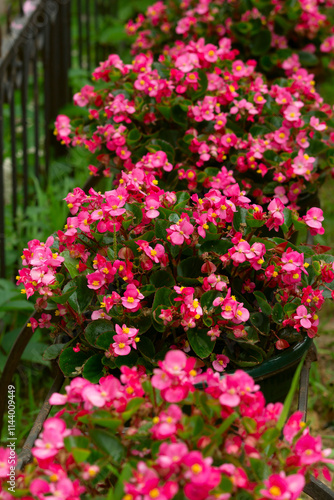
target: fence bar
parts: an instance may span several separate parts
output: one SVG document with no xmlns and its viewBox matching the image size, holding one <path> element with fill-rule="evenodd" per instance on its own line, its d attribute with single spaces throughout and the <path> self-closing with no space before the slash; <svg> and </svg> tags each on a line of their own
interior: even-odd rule
<svg viewBox="0 0 334 500">
<path fill-rule="evenodd" d="M 52 406 L 50 405 L 49 400 L 52 394 L 56 392 L 60 391 L 64 381 L 64 377 L 62 373 L 58 367 L 58 373 L 54 381 L 52 386 L 49 391 L 38 415 L 30 432 L 22 448 L 22 450 L 18 456 L 16 470 L 21 471 L 27 463 L 29 463 L 32 459 L 31 450 L 33 446 L 35 441 L 40 433 L 43 427 L 43 425 L 49 414 Z"/>
<path fill-rule="evenodd" d="M 2 203 L 4 204 L 4 172 L 3 165 L 4 161 L 3 140 L 3 87 L 1 83 L 3 79 L 3 71 L 0 67 L 0 200 L 3 200 Z M 0 277 L 5 276 L 6 269 L 5 256 L 5 220 L 4 207 L 0 211 Z"/>
<path fill-rule="evenodd" d="M 334 492 L 324 484 L 312 476 L 310 481 L 304 488 L 303 492 L 305 493 L 315 500 L 333 500 L 334 498 Z"/>
<path fill-rule="evenodd" d="M 22 126 L 22 133 L 23 155 L 23 207 L 25 212 L 28 205 L 28 181 L 29 177 L 28 170 L 28 156 L 27 121 L 27 112 L 28 90 L 28 83 L 29 47 L 29 43 L 22 46 L 22 73 L 21 96 Z"/>
<path fill-rule="evenodd" d="M 4 414 L 7 407 L 7 397 L 8 387 L 11 383 L 15 372 L 22 355 L 25 349 L 33 335 L 33 329 L 27 325 L 30 321 L 30 317 L 23 327 L 16 339 L 7 358 L 0 380 L 0 436 L 3 423 Z M 31 317 L 38 319 L 41 316 L 35 312 Z"/>
</svg>

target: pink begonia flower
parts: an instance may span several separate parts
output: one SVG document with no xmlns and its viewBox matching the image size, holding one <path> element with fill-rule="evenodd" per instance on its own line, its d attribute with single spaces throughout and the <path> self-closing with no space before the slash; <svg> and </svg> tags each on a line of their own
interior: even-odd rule
<svg viewBox="0 0 334 500">
<path fill-rule="evenodd" d="M 129 338 L 133 338 L 137 336 L 139 332 L 139 330 L 135 328 L 130 328 L 123 324 L 121 328 L 117 323 L 115 326 L 116 333 L 119 335 L 124 335 L 125 333 L 128 337 Z"/>
<path fill-rule="evenodd" d="M 35 446 L 32 450 L 33 456 L 41 460 L 53 458 L 63 446 L 63 438 L 71 434 L 71 430 L 66 429 L 66 425 L 64 421 L 56 417 L 52 417 L 45 421 L 43 427 L 43 431 L 40 436 L 35 442 Z"/>
<path fill-rule="evenodd" d="M 303 420 L 303 412 L 299 411 L 298 411 L 294 413 L 289 417 L 289 418 L 283 429 L 283 434 L 285 439 L 291 444 L 294 438 L 306 425 L 306 424 Z"/>
<path fill-rule="evenodd" d="M 92 313 L 91 318 L 92 320 L 96 320 L 101 319 L 111 320 L 111 316 L 107 315 L 103 310 L 104 309 L 99 309 L 101 310 L 97 310 Z"/>
<path fill-rule="evenodd" d="M 229 362 L 230 361 L 228 357 L 222 354 L 216 356 L 216 360 L 213 361 L 212 365 L 215 370 L 219 372 L 220 372 L 224 371 L 226 367 Z"/>
<path fill-rule="evenodd" d="M 145 247 L 144 250 L 145 253 L 153 262 L 158 263 L 160 262 L 162 264 L 167 263 L 166 257 L 168 258 L 165 252 L 165 249 L 163 245 L 159 244 L 157 244 L 154 249 L 150 246 Z"/>
<path fill-rule="evenodd" d="M 322 222 L 324 219 L 323 215 L 323 211 L 319 208 L 315 207 L 313 207 L 307 211 L 306 215 L 302 217 L 302 218 L 310 229 L 310 231 L 311 235 L 320 234 L 324 234 L 325 230 L 322 226 Z"/>
<path fill-rule="evenodd" d="M 312 315 L 310 314 L 308 314 L 307 308 L 304 306 L 302 305 L 297 308 L 296 313 L 297 313 L 294 317 L 294 319 L 299 320 L 300 325 L 306 329 L 311 328 L 312 324 L 310 320 L 308 319 L 312 317 Z"/>
<path fill-rule="evenodd" d="M 121 299 L 123 307 L 134 311 L 139 309 L 140 305 L 140 300 L 144 299 L 144 295 L 142 295 L 134 284 L 128 284 L 125 292 L 123 297 Z"/>
<path fill-rule="evenodd" d="M 327 129 L 327 126 L 325 122 L 320 123 L 320 120 L 314 116 L 312 116 L 310 120 L 310 124 L 315 130 L 319 131 L 323 131 Z"/>
<path fill-rule="evenodd" d="M 100 407 L 100 408 L 104 406 L 106 401 L 105 397 L 101 394 L 101 390 L 100 387 L 94 384 L 88 384 L 83 388 L 81 393 L 82 399 L 85 403 L 84 408 L 89 410 L 90 409 L 95 406 L 96 407 Z"/>
<path fill-rule="evenodd" d="M 211 341 L 214 341 L 220 336 L 221 332 L 221 331 L 218 326 L 214 326 L 214 327 L 210 329 L 207 333 L 208 336 L 211 337 Z"/>
<path fill-rule="evenodd" d="M 267 222 L 266 225 L 270 230 L 273 229 L 278 232 L 280 226 L 285 223 L 284 222 L 284 216 L 283 209 L 284 211 L 284 206 L 282 202 L 279 198 L 275 198 L 269 203 L 268 208 L 268 209 L 270 216 L 270 217 Z"/>
<path fill-rule="evenodd" d="M 106 210 L 112 217 L 115 217 L 123 214 L 127 211 L 125 210 L 127 209 L 123 208 L 126 202 L 125 198 L 121 200 L 119 196 L 108 196 L 107 195 L 106 200 L 107 203 Z"/>
<path fill-rule="evenodd" d="M 160 214 L 158 210 L 157 210 L 161 205 L 158 195 L 150 195 L 145 199 L 145 203 L 146 215 L 148 218 L 153 219 L 159 216 Z"/>
<path fill-rule="evenodd" d="M 334 460 L 324 458 L 331 453 L 331 450 L 329 449 L 322 450 L 322 442 L 320 436 L 312 437 L 307 433 L 299 438 L 296 443 L 294 447 L 294 451 L 297 456 L 299 460 L 299 465 L 310 465 L 320 461 L 327 461 L 333 464 Z"/>
<path fill-rule="evenodd" d="M 95 477 L 99 472 L 100 471 L 100 467 L 96 465 L 85 464 L 84 469 L 81 475 L 83 479 L 88 481 Z"/>
<path fill-rule="evenodd" d="M 186 397 L 190 390 L 194 390 L 194 380 L 197 374 L 196 370 L 194 370 L 195 358 L 187 358 L 184 352 L 174 350 L 168 352 L 164 361 L 159 361 L 159 368 L 154 370 L 154 374 L 151 380 L 153 386 L 161 391 L 162 398 L 169 402 L 177 402 L 182 400 Z"/>
<path fill-rule="evenodd" d="M 154 439 L 166 439 L 176 434 L 177 429 L 177 425 L 180 421 L 182 416 L 182 412 L 178 405 L 171 404 L 168 408 L 166 412 L 161 412 L 158 417 L 155 417 L 153 421 L 154 425 L 150 431 Z"/>
<path fill-rule="evenodd" d="M 14 451 L 14 455 L 13 457 L 13 452 L 8 448 L 6 448 L 0 447 L 0 478 L 4 478 L 10 475 L 10 466 L 12 466 L 16 465 L 16 455 Z M 14 460 L 13 462 L 11 461 Z"/>
<path fill-rule="evenodd" d="M 58 115 L 55 122 L 56 129 L 55 132 L 60 138 L 64 139 L 68 137 L 71 132 L 71 127 L 70 123 L 71 121 L 69 117 L 65 115 Z"/>
<path fill-rule="evenodd" d="M 104 274 L 100 272 L 96 272 L 87 275 L 87 283 L 88 281 L 87 287 L 94 290 L 98 290 L 104 286 L 106 282 Z"/>
<path fill-rule="evenodd" d="M 194 226 L 185 218 L 179 220 L 176 224 L 174 224 L 167 229 L 168 237 L 173 245 L 183 245 L 184 241 L 189 239 L 190 235 L 194 232 Z M 189 215 L 188 218 L 189 220 Z"/>
<path fill-rule="evenodd" d="M 50 492 L 50 485 L 46 480 L 37 478 L 35 480 L 34 478 L 30 485 L 30 492 L 35 496 L 40 499 L 45 499 L 44 494 Z"/>
<path fill-rule="evenodd" d="M 160 467 L 174 471 L 178 469 L 182 462 L 183 457 L 188 453 L 188 449 L 186 444 L 181 442 L 179 443 L 171 443 L 163 442 L 159 449 L 158 455 L 157 462 Z"/>
<path fill-rule="evenodd" d="M 266 488 L 259 491 L 264 497 L 273 500 L 296 500 L 300 495 L 305 485 L 305 479 L 303 475 L 299 474 L 294 474 L 286 477 L 284 471 L 279 474 L 272 474 L 267 480 L 263 480 Z"/>
<path fill-rule="evenodd" d="M 220 404 L 230 407 L 234 407 L 238 406 L 241 400 L 241 396 L 244 394 L 249 394 L 258 391 L 260 387 L 259 385 L 255 384 L 253 378 L 246 373 L 241 370 L 237 370 L 233 375 L 227 375 L 220 380 L 219 388 L 222 393 L 219 398 Z"/>
<path fill-rule="evenodd" d="M 85 85 L 81 90 L 81 91 L 75 94 L 74 94 L 73 98 L 74 104 L 80 107 L 85 107 L 89 102 L 90 97 L 95 95 L 95 91 L 94 87 L 89 85 Z"/>
<path fill-rule="evenodd" d="M 120 355 L 122 356 L 127 355 L 131 352 L 131 347 L 130 347 L 133 341 L 129 338 L 127 334 L 121 334 L 119 335 L 114 335 L 113 339 L 114 343 L 112 344 L 115 354 Z"/>
</svg>

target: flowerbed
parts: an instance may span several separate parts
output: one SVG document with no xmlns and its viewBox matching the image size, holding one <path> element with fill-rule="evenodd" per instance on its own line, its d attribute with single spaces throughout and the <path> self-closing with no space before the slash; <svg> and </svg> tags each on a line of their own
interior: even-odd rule
<svg viewBox="0 0 334 500">
<path fill-rule="evenodd" d="M 62 114 L 56 121 L 56 135 L 68 146 L 89 148 L 96 158 L 96 164 L 88 166 L 92 175 L 114 176 L 115 188 L 102 194 L 91 189 L 88 196 L 78 187 L 65 198 L 71 213 L 64 230 L 44 245 L 34 239 L 24 253 L 19 279 L 28 297 L 38 295 L 37 308 L 55 311 L 62 319 L 56 323 L 49 313 L 32 322 L 32 327 L 53 325 L 53 337 L 63 330 L 74 340 L 50 348 L 47 357 L 57 357 L 60 351 L 60 365 L 65 375 L 83 374 L 95 383 L 104 374 L 124 364 L 141 364 L 149 369 L 172 348 L 180 348 L 197 356 L 199 364 L 222 372 L 226 366 L 254 367 L 304 336 L 314 337 L 317 333 L 318 311 L 332 291 L 334 257 L 325 254 L 330 248 L 321 246 L 294 245 L 289 241 L 298 230 L 309 230 L 312 235 L 324 234 L 322 209 L 302 204 L 304 192 L 314 192 L 332 162 L 331 108 L 324 104 L 305 69 L 269 85 L 263 76 L 255 71 L 255 62 L 238 60 L 229 39 L 223 37 L 217 46 L 200 41 L 172 46 L 155 62 L 150 54 L 138 54 L 131 65 L 124 64 L 117 55 L 112 55 L 93 72 L 97 87 L 87 86 L 73 97 L 77 105 L 89 107 L 89 123 L 73 122 Z"/>
<path fill-rule="evenodd" d="M 300 412 L 292 415 L 285 425 L 289 409 L 280 403 L 265 405 L 264 398 L 249 375 L 237 368 L 256 366 L 306 337 L 317 336 L 318 314 L 326 298 L 333 298 L 334 260 L 327 246 L 291 242 L 298 232 L 323 235 L 323 212 L 306 196 L 315 193 L 333 167 L 333 112 L 317 92 L 313 78 L 289 51 L 268 55 L 272 65 L 282 65 L 280 78 L 268 80 L 257 68 L 265 65 L 271 44 L 284 44 L 276 30 L 284 4 L 276 3 L 277 23 L 273 23 L 270 1 L 257 6 L 268 9 L 268 29 L 259 27 L 257 9 L 242 14 L 241 22 L 227 22 L 227 34 L 211 19 L 212 38 L 205 39 L 200 25 L 225 6 L 233 12 L 234 4 L 181 4 L 180 9 L 194 8 L 197 19 L 181 32 L 192 14 L 176 21 L 173 12 L 160 1 L 146 13 L 154 26 L 162 20 L 162 32 L 175 28 L 185 39 L 171 44 L 160 54 L 136 52 L 146 35 L 139 33 L 132 63 L 127 65 L 114 53 L 93 72 L 94 85 L 86 86 L 74 96 L 74 102 L 88 111 L 87 120 L 58 116 L 55 134 L 67 147 L 86 147 L 92 154 L 89 173 L 112 178 L 113 186 L 102 193 L 91 188 L 88 195 L 78 187 L 64 198 L 71 213 L 66 225 L 44 243 L 33 239 L 23 253 L 23 266 L 17 278 L 28 298 L 33 296 L 41 318 L 31 320 L 31 328 L 50 328 L 53 340 L 65 333 L 69 341 L 50 345 L 45 354 L 46 359 L 57 359 L 65 376 L 75 377 L 66 388 L 66 395 L 54 394 L 49 402 L 66 406 L 47 422 L 32 451 L 37 463 L 30 465 L 17 481 L 22 498 L 101 498 L 130 500 L 171 499 L 257 499 L 297 500 L 310 474 L 318 475 L 320 469 L 329 480 L 330 450 L 321 450 L 321 440 L 310 437 Z M 296 31 L 312 27 L 312 19 L 321 19 L 317 4 L 296 3 L 287 17 Z M 254 56 L 261 56 L 260 64 L 247 56 L 242 58 L 233 44 L 249 42 Z M 264 32 L 270 33 L 270 41 L 256 54 L 254 43 L 260 48 Z M 134 29 L 145 28 L 146 19 L 140 17 Z M 233 375 L 220 376 L 225 368 L 237 370 Z M 238 39 L 242 23 L 250 30 Z M 155 48 L 158 52 L 163 40 L 158 39 Z M 12 496 L 2 491 L 5 500 Z M 206 389 L 196 389 L 198 382 Z"/>
<path fill-rule="evenodd" d="M 327 464 L 333 464 L 329 449 L 322 450 L 321 439 L 311 437 L 300 412 L 295 412 L 284 425 L 287 409 L 280 403 L 265 405 L 264 397 L 250 376 L 241 370 L 221 378 L 210 370 L 201 375 L 194 369 L 196 360 L 179 351 L 170 351 L 151 377 L 147 376 L 144 369 L 122 367 L 120 380 L 110 375 L 93 384 L 83 378 L 74 378 L 66 388 L 66 394 L 53 394 L 50 400 L 52 404 L 64 406 L 56 416 L 45 421 L 43 431 L 32 450 L 35 461 L 17 477 L 15 498 L 3 479 L 1 497 L 5 500 L 20 498 L 27 500 L 97 498 L 121 500 L 182 499 L 196 500 L 261 499 L 297 500 L 310 474 L 322 472 L 330 479 Z M 0 478 L 5 478 L 8 473 L 8 450 L 1 448 Z M 205 392 L 195 389 L 194 384 L 199 381 L 207 383 Z"/>
<path fill-rule="evenodd" d="M 197 40 L 203 37 L 209 42 L 215 43 L 221 37 L 228 36 L 233 43 L 234 48 L 239 49 L 241 54 L 256 58 L 259 62 L 262 71 L 272 76 L 276 76 L 285 69 L 299 68 L 301 66 L 315 66 L 318 70 L 324 67 L 333 69 L 333 51 L 334 45 L 333 28 L 333 1 L 312 0 L 282 1 L 270 0 L 258 1 L 190 0 L 175 2 L 166 0 L 157 2 L 148 8 L 145 15 L 139 14 L 135 20 L 130 20 L 127 25 L 127 34 L 137 36 L 131 50 L 134 54 L 148 50 L 160 53 L 175 40 L 186 41 Z"/>
</svg>

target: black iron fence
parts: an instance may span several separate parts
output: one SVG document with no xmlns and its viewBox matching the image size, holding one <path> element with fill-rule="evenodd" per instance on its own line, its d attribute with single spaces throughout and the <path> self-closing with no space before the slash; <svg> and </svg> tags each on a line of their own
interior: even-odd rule
<svg viewBox="0 0 334 500">
<path fill-rule="evenodd" d="M 18 215 L 24 219 L 28 206 L 35 203 L 36 196 L 34 179 L 37 179 L 41 187 L 45 188 L 48 180 L 51 147 L 53 142 L 51 124 L 63 105 L 70 101 L 72 93 L 69 88 L 69 70 L 74 67 L 90 70 L 106 57 L 109 48 L 98 43 L 96 35 L 105 14 L 112 14 L 117 7 L 116 1 L 110 0 L 34 0 L 34 10 L 24 12 L 24 4 L 19 2 L 19 16 L 12 19 L 11 9 L 7 12 L 6 32 L 0 42 L 0 278 L 10 277 L 10 269 L 15 268 L 15 261 L 17 254 L 21 249 L 6 245 L 7 240 L 18 232 Z"/>
</svg>

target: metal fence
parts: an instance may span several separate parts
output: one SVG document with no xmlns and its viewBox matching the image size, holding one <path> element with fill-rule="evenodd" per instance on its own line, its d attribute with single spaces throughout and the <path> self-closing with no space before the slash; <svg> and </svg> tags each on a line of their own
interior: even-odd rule
<svg viewBox="0 0 334 500">
<path fill-rule="evenodd" d="M 116 1 L 109 0 L 35 0 L 33 11 L 25 12 L 21 0 L 19 16 L 12 20 L 10 9 L 7 14 L 6 31 L 2 41 L 0 35 L 0 278 L 10 277 L 9 268 L 13 269 L 17 253 L 22 249 L 14 248 L 6 251 L 6 239 L 16 235 L 18 215 L 24 219 L 28 206 L 35 203 L 36 197 L 34 179 L 38 180 L 42 188 L 46 187 L 49 171 L 51 147 L 54 142 L 51 124 L 63 105 L 70 101 L 72 92 L 69 88 L 69 69 L 75 67 L 90 70 L 105 58 L 109 48 L 96 43 L 96 33 L 105 14 L 116 10 Z"/>
</svg>

